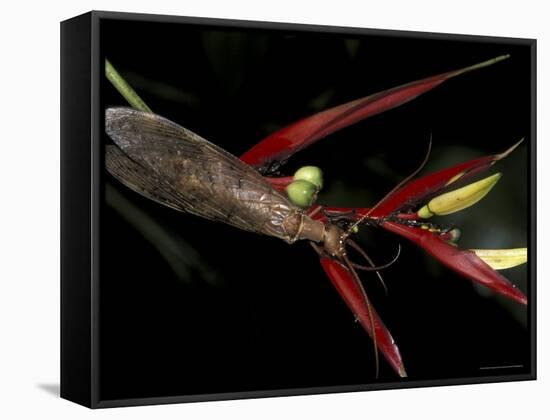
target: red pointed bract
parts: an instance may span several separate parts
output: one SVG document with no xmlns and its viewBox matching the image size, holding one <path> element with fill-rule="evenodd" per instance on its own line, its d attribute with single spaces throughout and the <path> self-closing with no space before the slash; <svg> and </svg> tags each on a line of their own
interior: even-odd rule
<svg viewBox="0 0 550 420">
<path fill-rule="evenodd" d="M 335 260 L 327 257 L 321 257 L 321 264 L 325 272 L 339 293 L 353 313 L 370 336 L 373 337 L 372 325 L 367 301 L 365 299 L 361 290 L 356 283 L 350 272 L 342 264 Z M 388 362 L 400 377 L 405 377 L 407 376 L 399 350 L 388 330 L 372 306 L 370 312 L 373 314 L 377 346 L 379 350 L 384 356 Z"/>
<path fill-rule="evenodd" d="M 386 222 L 381 225 L 387 230 L 400 235 L 414 242 L 424 249 L 443 264 L 467 278 L 477 283 L 485 286 L 497 293 L 505 296 L 525 305 L 527 304 L 527 297 L 514 285 L 499 273 L 488 265 L 482 260 L 472 251 L 460 248 L 450 244 L 427 230 L 415 228 L 391 222 Z"/>
<path fill-rule="evenodd" d="M 389 110 L 411 101 L 420 95 L 436 87 L 447 80 L 460 74 L 490 65 L 508 58 L 508 56 L 501 56 L 472 66 L 440 74 L 393 88 L 346 103 L 310 116 L 279 130 L 262 140 L 242 155 L 240 159 L 254 167 L 264 167 L 275 161 L 283 163 L 295 153 L 309 146 L 320 139 L 334 132 L 367 118 Z"/>
<path fill-rule="evenodd" d="M 523 140 L 521 140 L 503 153 L 483 157 L 475 159 L 444 169 L 409 182 L 405 185 L 376 205 L 370 216 L 375 217 L 381 217 L 386 216 L 403 207 L 410 204 L 414 204 L 419 202 L 429 195 L 445 187 L 453 181 L 465 180 L 482 171 L 487 169 L 497 161 L 509 155 Z"/>
</svg>

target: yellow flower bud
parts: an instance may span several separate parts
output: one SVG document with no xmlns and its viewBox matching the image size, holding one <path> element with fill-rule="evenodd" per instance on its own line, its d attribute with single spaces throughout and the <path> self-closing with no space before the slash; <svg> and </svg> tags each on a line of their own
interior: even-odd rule
<svg viewBox="0 0 550 420">
<path fill-rule="evenodd" d="M 445 193 L 432 199 L 429 203 L 421 208 L 417 213 L 420 218 L 428 218 L 434 215 L 446 215 L 454 213 L 476 204 L 479 201 L 491 190 L 503 174 L 498 173 L 481 180 L 465 186 L 459 189 Z"/>
<path fill-rule="evenodd" d="M 495 250 L 479 249 L 472 249 L 473 252 L 487 264 L 492 268 L 496 270 L 500 270 L 514 267 L 523 264 L 527 262 L 527 248 L 518 248 L 514 249 L 499 249 Z"/>
</svg>

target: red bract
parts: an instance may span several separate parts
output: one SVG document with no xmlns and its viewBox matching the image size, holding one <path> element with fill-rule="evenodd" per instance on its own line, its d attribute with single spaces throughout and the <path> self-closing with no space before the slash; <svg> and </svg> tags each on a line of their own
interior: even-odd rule
<svg viewBox="0 0 550 420">
<path fill-rule="evenodd" d="M 459 180 L 465 180 L 482 171 L 487 169 L 497 161 L 506 157 L 523 141 L 521 140 L 503 153 L 483 157 L 453 166 L 426 176 L 408 183 L 380 202 L 376 206 L 371 212 L 370 216 L 375 217 L 383 217 L 408 205 L 414 205 L 429 195 Z"/>
<path fill-rule="evenodd" d="M 434 257 L 448 267 L 475 282 L 481 284 L 502 295 L 510 298 L 522 304 L 527 304 L 527 297 L 509 281 L 495 270 L 488 265 L 473 252 L 469 250 L 461 249 L 454 245 L 450 244 L 441 238 L 439 234 L 435 233 L 419 228 L 407 226 L 392 222 L 386 222 L 381 225 L 387 230 L 400 235 L 416 243 L 427 251 Z"/>
<path fill-rule="evenodd" d="M 431 255 L 448 267 L 475 282 L 483 285 L 497 293 L 510 298 L 522 304 L 527 304 L 527 297 L 503 276 L 484 262 L 472 251 L 460 248 L 448 242 L 444 234 L 434 232 L 418 227 L 409 226 L 394 222 L 384 221 L 384 217 L 374 217 L 370 220 L 377 220 L 382 228 L 399 235 L 415 243 L 424 249 Z M 347 208 L 323 207 L 322 211 L 318 211 L 314 216 L 315 219 L 325 222 L 329 221 L 327 214 L 333 217 L 344 217 L 351 221 L 357 221 L 370 212 L 371 208 Z M 418 220 L 415 213 L 400 213 L 394 216 L 398 220 Z"/>
<path fill-rule="evenodd" d="M 457 70 L 451 71 L 416 81 L 343 104 L 308 117 L 277 131 L 258 143 L 240 157 L 243 161 L 257 168 L 268 168 L 274 162 L 283 163 L 291 156 L 329 134 L 367 118 L 399 106 L 434 88 L 449 79 L 467 72 L 494 64 L 509 57 L 507 54 L 490 60 Z"/>
<path fill-rule="evenodd" d="M 395 371 L 402 377 L 406 377 L 406 371 L 398 348 L 388 330 L 381 320 L 372 306 L 367 302 L 360 287 L 347 268 L 337 261 L 333 259 L 325 257 L 321 257 L 320 261 L 324 270 L 343 299 L 370 336 L 373 337 L 372 325 L 374 325 L 377 347 Z"/>
</svg>

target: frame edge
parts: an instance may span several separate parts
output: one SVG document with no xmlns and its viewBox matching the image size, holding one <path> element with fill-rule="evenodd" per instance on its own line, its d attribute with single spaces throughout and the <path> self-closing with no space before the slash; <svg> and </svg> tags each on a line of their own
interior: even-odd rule
<svg viewBox="0 0 550 420">
<path fill-rule="evenodd" d="M 92 380 L 91 349 L 92 341 L 91 308 L 91 243 L 91 157 L 90 153 L 91 129 L 91 33 L 92 13 L 88 13 L 61 22 L 60 87 L 60 118 L 61 148 L 60 152 L 61 182 L 61 323 L 60 397 L 88 407 L 93 405 L 91 389 Z"/>
</svg>

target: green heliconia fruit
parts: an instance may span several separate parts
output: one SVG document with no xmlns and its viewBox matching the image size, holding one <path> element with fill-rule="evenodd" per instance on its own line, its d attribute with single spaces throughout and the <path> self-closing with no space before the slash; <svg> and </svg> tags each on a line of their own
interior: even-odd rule
<svg viewBox="0 0 550 420">
<path fill-rule="evenodd" d="M 318 190 L 322 189 L 323 185 L 323 175 L 322 171 L 319 167 L 313 166 L 304 166 L 297 170 L 294 175 L 294 180 L 302 180 L 307 181 L 311 183 L 316 186 Z"/>
<path fill-rule="evenodd" d="M 291 202 L 297 206 L 302 208 L 306 208 L 312 205 L 316 198 L 318 190 L 317 186 L 308 181 L 302 180 L 295 180 L 287 186 L 286 190 L 289 198 Z"/>
</svg>

